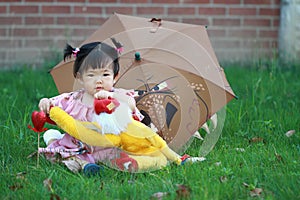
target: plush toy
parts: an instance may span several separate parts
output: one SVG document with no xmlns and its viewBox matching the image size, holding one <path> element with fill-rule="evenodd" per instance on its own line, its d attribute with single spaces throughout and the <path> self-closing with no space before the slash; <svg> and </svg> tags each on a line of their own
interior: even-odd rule
<svg viewBox="0 0 300 200">
<path fill-rule="evenodd" d="M 95 100 L 95 114 L 93 122 L 84 122 L 76 120 L 60 108 L 58 107 L 52 107 L 49 113 L 50 119 L 54 121 L 56 125 L 72 136 L 85 143 L 92 146 L 111 147 L 117 147 L 123 150 L 132 158 L 137 161 L 138 167 L 137 171 L 143 171 L 152 169 L 158 169 L 165 166 L 170 162 L 174 162 L 179 165 L 187 161 L 202 161 L 195 158 L 191 159 L 186 155 L 182 157 L 170 149 L 164 140 L 155 132 L 150 128 L 142 123 L 134 119 L 125 104 L 114 99 L 107 99 L 103 100 Z"/>
</svg>

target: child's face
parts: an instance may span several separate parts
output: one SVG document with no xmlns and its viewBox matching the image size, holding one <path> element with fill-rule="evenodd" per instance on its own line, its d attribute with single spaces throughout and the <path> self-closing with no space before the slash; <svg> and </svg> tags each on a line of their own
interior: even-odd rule
<svg viewBox="0 0 300 200">
<path fill-rule="evenodd" d="M 113 87 L 114 81 L 114 74 L 112 68 L 113 67 L 108 66 L 110 67 L 91 69 L 93 68 L 90 68 L 84 72 L 83 73 L 80 78 L 82 84 L 86 92 L 91 95 L 94 96 L 94 94 L 100 91 L 101 90 L 111 91 Z"/>
</svg>

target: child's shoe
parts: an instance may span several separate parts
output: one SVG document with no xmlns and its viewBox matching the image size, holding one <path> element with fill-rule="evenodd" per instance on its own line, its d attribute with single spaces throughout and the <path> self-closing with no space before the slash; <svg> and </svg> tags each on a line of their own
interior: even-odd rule
<svg viewBox="0 0 300 200">
<path fill-rule="evenodd" d="M 101 171 L 103 171 L 103 167 L 93 163 L 89 163 L 85 165 L 83 169 L 83 174 L 89 177 L 92 176 L 100 175 Z"/>
</svg>

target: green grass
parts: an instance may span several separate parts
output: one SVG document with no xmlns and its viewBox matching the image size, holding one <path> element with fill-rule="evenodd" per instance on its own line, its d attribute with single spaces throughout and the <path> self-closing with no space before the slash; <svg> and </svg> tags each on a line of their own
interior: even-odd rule
<svg viewBox="0 0 300 200">
<path fill-rule="evenodd" d="M 30 116 L 32 111 L 37 109 L 38 102 L 41 97 L 57 95 L 54 83 L 46 70 L 32 70 L 28 69 L 8 71 L 1 71 L 0 78 L 1 105 L 0 112 L 0 148 L 1 152 L 0 175 L 1 182 L 0 191 L 0 199 L 50 199 L 51 193 L 57 195 L 62 199 L 150 199 L 153 194 L 159 192 L 168 192 L 164 199 L 177 199 L 177 184 L 182 184 L 190 188 L 189 199 L 251 199 L 255 198 L 268 199 L 300 199 L 300 136 L 299 131 L 300 119 L 299 115 L 300 91 L 299 66 L 279 68 L 276 63 L 269 62 L 266 66 L 259 62 L 250 68 L 232 67 L 225 68 L 227 77 L 239 99 L 231 101 L 226 108 L 226 119 L 221 137 L 213 150 L 207 156 L 207 160 L 193 165 L 181 166 L 169 166 L 162 170 L 141 174 L 134 174 L 124 173 L 107 168 L 101 177 L 88 178 L 80 174 L 74 174 L 70 172 L 62 165 L 50 163 L 42 157 L 37 168 L 35 157 L 27 158 L 37 147 L 37 135 L 26 127 L 30 122 Z M 263 189 L 261 196 L 251 197 L 249 191 L 255 187 Z M 195 140 L 188 150 L 190 154 L 198 151 L 200 142 Z M 48 178 L 52 180 L 52 192 L 44 186 L 43 181 Z M 289 130 L 296 130 L 295 134 L 289 138 L 284 135 Z M 220 181 L 220 177 L 225 177 L 226 181 Z M 243 148 L 244 152 L 239 151 L 235 148 Z M 247 183 L 251 187 L 245 187 L 243 183 Z"/>
</svg>

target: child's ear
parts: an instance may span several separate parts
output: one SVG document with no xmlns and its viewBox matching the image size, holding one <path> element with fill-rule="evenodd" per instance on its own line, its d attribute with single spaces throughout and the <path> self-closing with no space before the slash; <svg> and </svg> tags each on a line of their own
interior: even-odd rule
<svg viewBox="0 0 300 200">
<path fill-rule="evenodd" d="M 78 72 L 77 71 L 76 78 L 79 82 L 81 84 L 83 84 L 82 75 Z"/>
<path fill-rule="evenodd" d="M 113 82 L 115 85 L 115 83 L 118 79 L 119 78 L 119 74 L 115 75 Z"/>
</svg>

